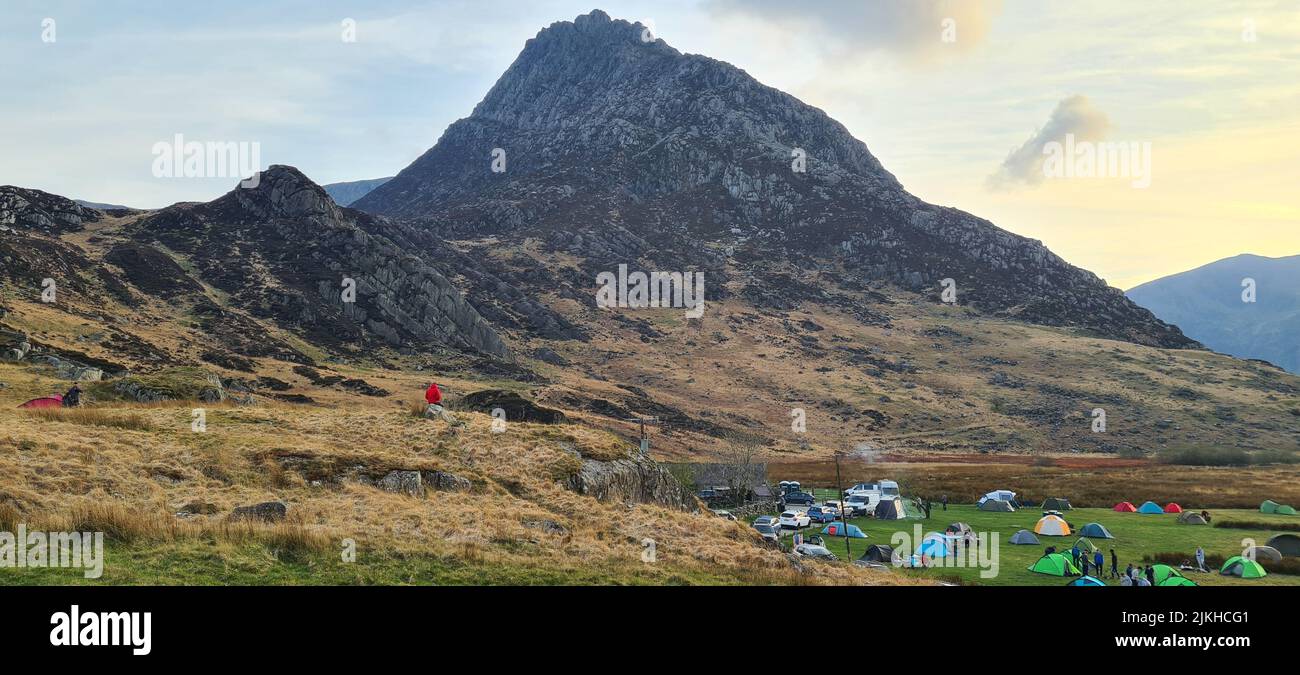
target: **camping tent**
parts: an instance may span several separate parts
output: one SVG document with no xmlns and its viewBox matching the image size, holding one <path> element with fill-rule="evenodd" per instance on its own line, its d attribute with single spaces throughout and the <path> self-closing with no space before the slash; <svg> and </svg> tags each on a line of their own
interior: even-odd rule
<svg viewBox="0 0 1300 675">
<path fill-rule="evenodd" d="M 1238 576 L 1242 578 L 1262 578 L 1268 574 L 1259 563 L 1240 556 L 1233 556 L 1227 560 L 1221 568 L 1220 573 L 1226 576 Z"/>
<path fill-rule="evenodd" d="M 1293 557 L 1300 556 L 1300 535 L 1289 533 L 1283 533 L 1275 536 L 1268 540 L 1267 545 L 1277 550 L 1284 556 Z"/>
<path fill-rule="evenodd" d="M 1009 541 L 1012 544 L 1022 545 L 1029 544 L 1039 544 L 1040 542 L 1036 536 L 1030 531 L 1025 529 L 1021 529 L 1012 536 Z"/>
<path fill-rule="evenodd" d="M 930 558 L 943 558 L 949 556 L 951 550 L 948 538 L 943 535 L 936 533 L 929 533 L 923 538 L 921 543 L 916 552 L 917 554 L 926 556 Z"/>
<path fill-rule="evenodd" d="M 1165 506 L 1164 511 L 1166 513 L 1182 513 L 1183 510 L 1180 505 L 1172 502 Z"/>
<path fill-rule="evenodd" d="M 1082 576 L 1066 584 L 1068 586 L 1105 586 L 1106 584 L 1101 580 L 1091 576 Z"/>
<path fill-rule="evenodd" d="M 893 550 L 891 546 L 874 544 L 867 548 L 866 552 L 859 559 L 859 561 L 881 563 L 888 563 L 892 562 Z"/>
<path fill-rule="evenodd" d="M 1259 511 L 1263 513 L 1275 513 L 1279 504 L 1271 500 L 1266 500 L 1259 506 Z"/>
<path fill-rule="evenodd" d="M 868 538 L 857 525 L 838 522 L 831 522 L 821 530 L 821 534 L 839 537 L 844 537 L 847 530 L 847 536 L 851 538 Z"/>
<path fill-rule="evenodd" d="M 1184 512 L 1177 518 L 1178 522 L 1182 524 L 1201 525 L 1206 525 L 1207 523 L 1205 519 L 1199 513 L 1191 512 Z"/>
<path fill-rule="evenodd" d="M 30 400 L 18 406 L 20 408 L 30 409 L 41 408 L 57 408 L 62 407 L 62 396 L 57 394 L 49 397 L 38 398 Z"/>
<path fill-rule="evenodd" d="M 1117 512 L 1134 512 L 1137 510 L 1132 503 L 1128 502 L 1123 502 L 1116 504 L 1113 510 Z"/>
<path fill-rule="evenodd" d="M 902 502 L 899 497 L 882 498 L 875 508 L 875 518 L 883 520 L 895 520 L 902 519 L 906 517 Z"/>
<path fill-rule="evenodd" d="M 1283 557 L 1280 551 L 1269 546 L 1262 545 L 1258 545 L 1248 548 L 1245 553 L 1247 558 L 1251 558 L 1257 561 L 1262 560 L 1269 560 L 1275 562 L 1282 562 Z"/>
<path fill-rule="evenodd" d="M 1012 501 L 1016 498 L 1016 493 L 1010 490 L 1000 489 L 985 494 L 980 500 L 981 504 L 985 500 L 991 500 Z"/>
<path fill-rule="evenodd" d="M 978 510 L 984 511 L 997 512 L 1013 512 L 1016 510 L 1009 501 L 990 499 L 982 500 Z"/>
<path fill-rule="evenodd" d="M 1099 549 L 1095 544 L 1085 537 L 1081 537 L 1075 541 L 1074 546 L 1079 548 L 1083 553 L 1089 555 Z"/>
<path fill-rule="evenodd" d="M 1056 497 L 1045 499 L 1040 508 L 1045 511 L 1049 510 L 1062 511 L 1070 510 L 1072 508 L 1068 499 Z"/>
<path fill-rule="evenodd" d="M 963 537 L 968 534 L 972 534 L 973 532 L 972 528 L 966 523 L 962 522 L 951 523 L 944 532 L 954 535 Z"/>
<path fill-rule="evenodd" d="M 1155 585 L 1161 585 L 1172 577 L 1181 577 L 1185 576 L 1178 569 L 1166 564 L 1156 564 L 1152 566 Z"/>
<path fill-rule="evenodd" d="M 1138 508 L 1137 512 L 1143 514 L 1162 514 L 1165 510 L 1153 501 L 1147 501 Z"/>
<path fill-rule="evenodd" d="M 1068 536 L 1070 533 L 1070 528 L 1066 521 L 1057 516 L 1049 515 L 1041 518 L 1034 527 L 1034 533 L 1047 536 Z"/>
<path fill-rule="evenodd" d="M 1296 509 L 1289 505 L 1279 505 L 1276 510 L 1276 514 L 1281 515 L 1296 515 L 1297 513 Z"/>
<path fill-rule="evenodd" d="M 1067 556 L 1057 553 L 1050 553 L 1042 556 L 1027 569 L 1032 572 L 1057 576 L 1070 576 L 1079 575 L 1079 570 Z"/>
<path fill-rule="evenodd" d="M 1158 582 L 1156 586 L 1168 587 L 1169 586 L 1199 586 L 1194 581 L 1182 576 L 1169 576 L 1163 581 Z"/>
<path fill-rule="evenodd" d="M 1108 539 L 1112 539 L 1115 537 L 1105 527 L 1098 523 L 1093 522 L 1085 525 L 1079 532 L 1082 536 L 1093 537 Z"/>
</svg>

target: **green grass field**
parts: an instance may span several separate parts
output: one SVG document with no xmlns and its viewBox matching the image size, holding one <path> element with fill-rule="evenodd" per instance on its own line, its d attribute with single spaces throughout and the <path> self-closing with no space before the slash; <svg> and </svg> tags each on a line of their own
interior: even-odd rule
<svg viewBox="0 0 1300 675">
<path fill-rule="evenodd" d="M 968 567 L 942 567 L 900 570 L 905 574 L 968 584 L 1014 586 L 1038 585 L 1051 586 L 1065 585 L 1070 579 L 1028 572 L 1027 568 L 1041 556 L 1047 546 L 1056 546 L 1058 551 L 1068 552 L 1078 537 L 1048 537 L 1039 535 L 1040 545 L 1013 545 L 1007 542 L 1020 529 L 1032 529 L 1042 514 L 1038 508 L 1026 508 L 1013 513 L 982 512 L 972 505 L 950 505 L 946 512 L 936 503 L 929 520 L 915 519 L 880 521 L 869 518 L 849 519 L 868 535 L 868 539 L 849 539 L 852 558 L 857 559 L 870 544 L 891 545 L 891 536 L 902 531 L 915 541 L 915 526 L 920 525 L 922 535 L 942 531 L 952 522 L 965 522 L 976 532 L 998 533 L 998 574 L 995 578 L 981 579 L 979 569 Z M 1091 539 L 1106 555 L 1106 565 L 1109 569 L 1109 550 L 1113 547 L 1118 555 L 1120 572 L 1130 563 L 1142 565 L 1143 557 L 1157 553 L 1182 553 L 1190 560 L 1199 544 L 1208 556 L 1217 554 L 1227 557 L 1241 554 L 1243 538 L 1253 538 L 1260 546 L 1280 531 L 1252 530 L 1178 524 L 1174 514 L 1148 515 L 1115 512 L 1109 509 L 1083 508 L 1066 511 L 1066 520 L 1078 529 L 1090 522 L 1099 522 L 1114 535 L 1114 539 Z M 1219 575 L 1216 570 L 1213 574 L 1186 572 L 1186 576 L 1202 585 L 1260 586 L 1277 585 L 1300 585 L 1300 576 L 1272 573 L 1261 579 L 1247 580 Z M 1291 523 L 1300 522 L 1297 516 L 1266 515 L 1253 510 L 1212 510 L 1212 519 Z M 845 539 L 822 535 L 827 547 L 843 560 L 847 558 Z M 804 534 L 818 534 L 823 526 L 815 523 Z M 784 542 L 788 546 L 792 536 L 786 535 Z"/>
</svg>

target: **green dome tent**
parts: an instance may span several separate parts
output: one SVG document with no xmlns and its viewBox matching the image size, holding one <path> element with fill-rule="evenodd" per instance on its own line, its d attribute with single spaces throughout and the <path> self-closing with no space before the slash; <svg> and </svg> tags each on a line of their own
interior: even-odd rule
<svg viewBox="0 0 1300 675">
<path fill-rule="evenodd" d="M 1268 514 L 1276 513 L 1279 504 L 1271 500 L 1265 500 L 1259 507 L 1260 512 Z"/>
<path fill-rule="evenodd" d="M 1289 505 L 1279 505 L 1276 510 L 1276 514 L 1281 515 L 1296 515 L 1297 513 L 1296 509 Z"/>
<path fill-rule="evenodd" d="M 1163 581 L 1156 584 L 1158 586 L 1199 586 L 1193 580 L 1180 576 L 1170 576 Z"/>
<path fill-rule="evenodd" d="M 1259 563 L 1240 556 L 1234 556 L 1226 560 L 1220 571 L 1221 575 L 1228 576 L 1237 576 L 1245 579 L 1262 578 L 1268 574 Z"/>
<path fill-rule="evenodd" d="M 1080 531 L 1080 534 L 1087 537 L 1094 537 L 1106 539 L 1113 539 L 1114 537 L 1105 527 L 1098 523 L 1094 522 L 1086 524 Z"/>
<path fill-rule="evenodd" d="M 1152 566 L 1155 585 L 1162 585 L 1171 578 L 1185 577 L 1179 570 L 1169 565 L 1163 564 L 1156 564 Z"/>
<path fill-rule="evenodd" d="M 1056 553 L 1042 555 L 1039 560 L 1027 568 L 1031 572 L 1061 577 L 1066 576 L 1076 576 L 1080 574 L 1078 569 L 1069 558 L 1062 554 Z"/>
<path fill-rule="evenodd" d="M 1051 497 L 1053 498 L 1048 498 L 1041 504 L 1041 509 L 1045 511 L 1051 510 L 1062 511 L 1070 510 L 1072 508 L 1068 499 Z"/>
</svg>

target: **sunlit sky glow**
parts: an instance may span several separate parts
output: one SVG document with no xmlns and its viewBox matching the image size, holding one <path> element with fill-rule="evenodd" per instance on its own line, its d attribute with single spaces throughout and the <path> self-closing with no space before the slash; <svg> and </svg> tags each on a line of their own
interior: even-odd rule
<svg viewBox="0 0 1300 675">
<path fill-rule="evenodd" d="M 657 0 L 644 2 L 315 0 L 251 3 L 4 1 L 0 12 L 0 184 L 22 185 L 81 199 L 148 207 L 212 198 L 232 188 L 230 179 L 159 179 L 151 176 L 152 144 L 181 132 L 189 139 L 260 142 L 262 164 L 291 163 L 320 183 L 393 175 L 429 147 L 450 122 L 466 115 L 539 28 L 600 7 L 616 18 L 652 22 L 657 34 L 679 50 L 723 59 L 825 111 L 848 127 L 910 191 L 931 202 L 962 208 L 1014 232 L 1042 240 L 1059 255 L 1123 288 L 1242 252 L 1276 256 L 1300 254 L 1300 0 L 1239 2 L 1115 2 L 918 0 L 790 2 L 782 0 Z M 1151 143 L 1152 185 L 1135 190 L 1126 178 L 992 181 L 1009 155 L 1045 130 L 1070 127 L 1053 113 L 1070 98 L 1102 140 Z M 357 21 L 357 42 L 339 39 L 344 17 Z M 56 41 L 42 42 L 42 18 L 56 20 Z M 942 41 L 942 22 L 954 18 L 957 41 Z"/>
</svg>

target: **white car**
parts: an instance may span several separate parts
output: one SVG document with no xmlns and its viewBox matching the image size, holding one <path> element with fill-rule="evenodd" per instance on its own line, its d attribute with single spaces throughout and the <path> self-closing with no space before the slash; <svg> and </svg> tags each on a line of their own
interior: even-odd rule
<svg viewBox="0 0 1300 675">
<path fill-rule="evenodd" d="M 805 511 L 786 511 L 780 514 L 779 524 L 783 528 L 797 529 L 810 526 L 811 520 Z"/>
</svg>

